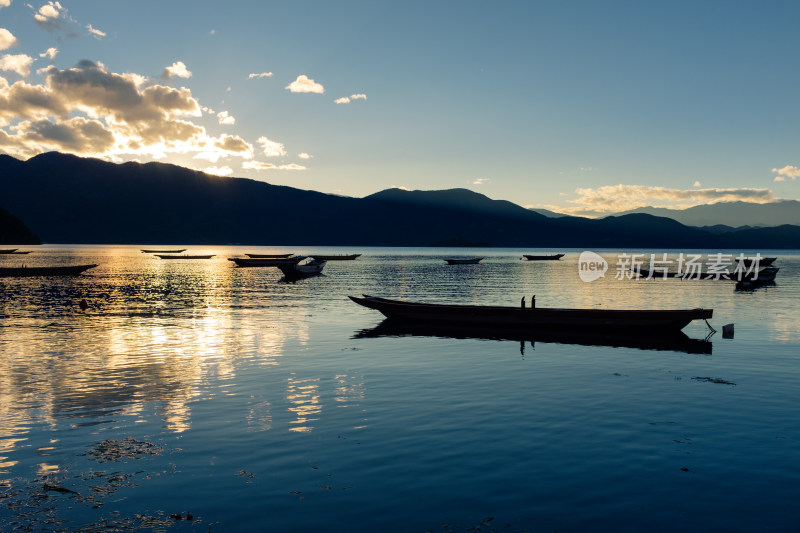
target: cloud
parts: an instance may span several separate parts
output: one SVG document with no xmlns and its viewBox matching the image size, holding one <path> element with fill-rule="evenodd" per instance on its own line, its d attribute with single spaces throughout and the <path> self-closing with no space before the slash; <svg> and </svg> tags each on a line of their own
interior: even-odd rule
<svg viewBox="0 0 800 533">
<path fill-rule="evenodd" d="M 276 165 L 270 163 L 266 163 L 252 160 L 253 161 L 244 161 L 241 166 L 246 169 L 255 170 L 266 170 L 275 169 Z"/>
<path fill-rule="evenodd" d="M 278 142 L 273 141 L 263 136 L 256 140 L 258 144 L 260 144 L 264 155 L 268 157 L 272 157 L 283 156 L 287 154 L 287 153 L 283 144 Z"/>
<path fill-rule="evenodd" d="M 300 75 L 296 80 L 285 87 L 288 90 L 293 93 L 311 93 L 324 94 L 324 87 L 320 84 L 309 78 L 305 75 Z"/>
<path fill-rule="evenodd" d="M 95 28 L 90 24 L 89 23 L 86 27 L 90 34 L 95 37 L 95 38 L 100 39 L 107 36 L 107 34 L 99 29 Z"/>
<path fill-rule="evenodd" d="M 339 98 L 333 101 L 337 104 L 348 104 L 352 101 L 361 99 L 362 100 L 367 100 L 367 96 L 364 94 L 352 94 L 352 95 Z"/>
<path fill-rule="evenodd" d="M 41 27 L 48 31 L 55 31 L 60 30 L 65 20 L 70 20 L 67 14 L 67 10 L 57 1 L 49 1 L 43 5 L 35 12 L 34 17 L 35 22 Z"/>
<path fill-rule="evenodd" d="M 16 37 L 8 30 L 4 28 L 0 28 L 0 50 L 4 50 L 16 45 L 19 43 Z"/>
<path fill-rule="evenodd" d="M 222 125 L 235 125 L 235 118 L 226 111 L 222 111 L 217 114 L 218 122 Z"/>
<path fill-rule="evenodd" d="M 208 167 L 201 170 L 208 174 L 220 176 L 228 176 L 233 174 L 233 169 L 228 166 L 218 167 L 214 166 L 212 167 Z"/>
<path fill-rule="evenodd" d="M 574 200 L 567 201 L 575 207 L 544 206 L 563 213 L 590 216 L 601 216 L 647 206 L 677 208 L 682 209 L 696 205 L 723 202 L 742 201 L 758 203 L 768 203 L 776 200 L 771 190 L 765 189 L 746 188 L 730 189 L 707 188 L 703 189 L 674 189 L 662 187 L 620 184 L 595 188 L 580 188 L 575 191 L 580 197 Z"/>
<path fill-rule="evenodd" d="M 181 61 L 177 61 L 170 66 L 166 67 L 161 76 L 165 79 L 170 79 L 174 77 L 178 77 L 186 79 L 190 78 L 192 74 L 187 68 L 185 64 Z"/>
<path fill-rule="evenodd" d="M 274 73 L 270 72 L 262 72 L 260 73 L 251 73 L 249 74 L 247 79 L 258 79 L 268 77 L 272 77 Z"/>
<path fill-rule="evenodd" d="M 701 182 L 697 180 L 696 180 L 692 186 L 698 188 L 701 187 Z"/>
<path fill-rule="evenodd" d="M 27 77 L 30 73 L 30 67 L 34 60 L 33 58 L 24 54 L 12 55 L 8 54 L 0 57 L 0 70 L 9 71 L 14 72 L 23 77 Z"/>
<path fill-rule="evenodd" d="M 793 166 L 788 165 L 784 167 L 779 169 L 774 167 L 771 172 L 779 174 L 773 180 L 777 182 L 784 181 L 787 177 L 795 181 L 800 175 L 800 168 Z"/>
<path fill-rule="evenodd" d="M 39 56 L 43 58 L 47 57 L 51 60 L 55 58 L 58 53 L 58 49 L 54 47 L 49 47 L 46 51 L 39 54 Z"/>
<path fill-rule="evenodd" d="M 298 158 L 306 160 L 310 159 L 314 156 L 312 156 L 307 153 L 303 152 L 298 154 Z"/>
<path fill-rule="evenodd" d="M 489 183 L 491 183 L 491 179 L 487 178 L 478 178 L 474 180 L 472 184 L 480 186 Z"/>
<path fill-rule="evenodd" d="M 0 0 L 0 8 L 5 7 L 9 7 L 11 3 L 11 0 Z"/>
</svg>

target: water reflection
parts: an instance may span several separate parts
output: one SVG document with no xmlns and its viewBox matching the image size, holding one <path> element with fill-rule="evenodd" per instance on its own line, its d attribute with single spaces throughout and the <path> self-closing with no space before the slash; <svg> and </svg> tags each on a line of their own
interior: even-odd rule
<svg viewBox="0 0 800 533">
<path fill-rule="evenodd" d="M 353 338 L 368 338 L 406 336 L 415 336 L 463 339 L 477 339 L 519 342 L 520 350 L 524 355 L 526 343 L 533 349 L 537 342 L 546 343 L 571 344 L 589 346 L 624 347 L 646 350 L 672 351 L 697 354 L 712 354 L 710 336 L 704 339 L 692 339 L 682 332 L 672 332 L 660 334 L 641 333 L 637 334 L 568 331 L 533 331 L 486 328 L 471 326 L 414 324 L 385 319 L 378 326 L 357 332 Z"/>
</svg>

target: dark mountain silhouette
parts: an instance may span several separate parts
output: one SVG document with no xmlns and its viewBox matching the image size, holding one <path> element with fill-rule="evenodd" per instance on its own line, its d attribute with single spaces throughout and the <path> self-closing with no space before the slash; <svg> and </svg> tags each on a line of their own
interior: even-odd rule
<svg viewBox="0 0 800 533">
<path fill-rule="evenodd" d="M 683 209 L 644 207 L 619 214 L 642 213 L 671 218 L 689 226 L 704 226 L 725 225 L 733 227 L 754 226 L 770 227 L 788 224 L 795 225 L 800 225 L 800 202 L 795 200 L 783 200 L 775 202 L 761 204 L 749 202 L 722 202 L 714 204 L 701 205 Z"/>
<path fill-rule="evenodd" d="M 22 245 L 41 244 L 40 239 L 18 218 L 0 206 L 0 244 L 20 244 Z"/>
<path fill-rule="evenodd" d="M 51 152 L 23 161 L 0 155 L 0 200 L 47 243 L 113 243 L 299 245 L 381 246 L 480 245 L 503 247 L 548 247 L 552 248 L 595 247 L 664 247 L 719 248 L 719 236 L 664 218 L 641 213 L 595 220 L 577 217 L 549 218 L 509 202 L 494 200 L 465 189 L 441 191 L 408 191 L 393 188 L 362 198 L 343 197 L 240 178 L 217 177 L 173 165 L 158 163 L 114 163 Z M 779 233 L 786 240 L 783 247 L 800 248 L 800 237 L 787 228 Z M 726 242 L 736 246 L 738 231 L 725 234 Z M 756 237 L 746 233 L 748 242 Z"/>
</svg>

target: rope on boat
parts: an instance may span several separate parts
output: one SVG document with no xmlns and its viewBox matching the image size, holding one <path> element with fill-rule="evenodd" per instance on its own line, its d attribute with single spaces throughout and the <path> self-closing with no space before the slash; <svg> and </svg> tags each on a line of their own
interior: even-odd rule
<svg viewBox="0 0 800 533">
<path fill-rule="evenodd" d="M 709 323 L 707 319 L 704 319 L 705 322 L 712 334 L 717 332 L 717 330 L 712 327 Z"/>
</svg>

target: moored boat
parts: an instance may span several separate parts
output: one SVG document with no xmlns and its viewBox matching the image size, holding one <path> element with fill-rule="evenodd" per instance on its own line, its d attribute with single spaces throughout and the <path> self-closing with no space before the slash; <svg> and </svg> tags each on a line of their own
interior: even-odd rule
<svg viewBox="0 0 800 533">
<path fill-rule="evenodd" d="M 239 257 L 228 258 L 228 260 L 233 262 L 240 267 L 277 267 L 281 265 L 289 265 L 298 263 L 304 259 L 306 259 L 306 256 L 292 256 L 290 257 L 262 258 L 237 258 Z"/>
<path fill-rule="evenodd" d="M 553 260 L 558 260 L 562 258 L 565 254 L 561 253 L 559 254 L 539 255 L 523 254 L 524 258 L 530 261 Z"/>
<path fill-rule="evenodd" d="M 484 257 L 475 257 L 473 258 L 445 258 L 444 260 L 450 265 L 476 264 L 480 262 Z"/>
<path fill-rule="evenodd" d="M 190 255 L 182 254 L 178 255 L 160 254 L 154 254 L 161 259 L 209 259 L 214 257 L 214 255 Z"/>
<path fill-rule="evenodd" d="M 25 266 L 15 267 L 0 267 L 0 277 L 18 277 L 41 276 L 54 276 L 77 275 L 89 269 L 96 267 L 98 264 L 86 264 L 82 265 L 56 266 L 29 267 Z"/>
<path fill-rule="evenodd" d="M 183 252 L 187 249 L 179 249 L 171 250 L 167 249 L 163 250 L 159 249 L 143 249 L 141 250 L 143 253 L 162 254 L 178 254 Z"/>
<path fill-rule="evenodd" d="M 15 248 L 11 249 L 0 249 L 0 254 L 10 254 L 14 253 L 17 249 Z"/>
<path fill-rule="evenodd" d="M 246 256 L 250 258 L 261 259 L 277 259 L 290 257 L 295 254 L 290 253 L 280 254 L 255 254 L 247 253 Z"/>
<path fill-rule="evenodd" d="M 355 260 L 356 258 L 361 256 L 361 254 L 340 254 L 336 255 L 311 255 L 312 258 L 319 260 L 325 261 L 346 260 Z"/>
<path fill-rule="evenodd" d="M 358 304 L 378 311 L 390 319 L 413 322 L 472 325 L 487 327 L 534 329 L 542 328 L 586 330 L 604 330 L 678 331 L 694 320 L 706 320 L 712 317 L 713 309 L 642 310 L 634 309 L 583 309 L 495 306 L 432 304 L 400 301 L 364 295 L 360 297 L 349 296 L 351 300 Z"/>
<path fill-rule="evenodd" d="M 305 262 L 279 264 L 277 267 L 283 272 L 284 276 L 287 281 L 293 281 L 321 274 L 326 262 L 327 261 L 310 258 Z"/>
<path fill-rule="evenodd" d="M 715 274 L 715 273 L 660 271 L 651 271 L 647 269 L 634 269 L 632 274 L 637 275 L 642 279 L 659 279 L 670 278 L 686 280 L 721 281 L 752 282 L 760 282 L 762 283 L 774 281 L 780 268 L 768 266 L 759 270 L 758 273 L 748 272 L 744 271 Z"/>
</svg>

